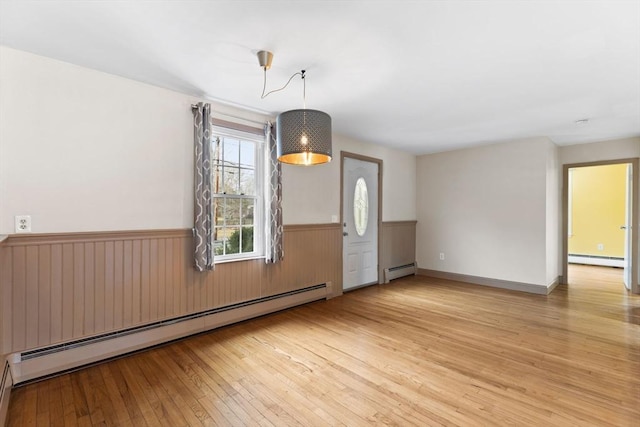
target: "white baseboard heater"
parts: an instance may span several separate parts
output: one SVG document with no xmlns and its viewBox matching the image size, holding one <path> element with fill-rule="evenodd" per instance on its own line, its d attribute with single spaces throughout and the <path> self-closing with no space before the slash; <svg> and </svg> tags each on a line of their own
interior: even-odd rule
<svg viewBox="0 0 640 427">
<path fill-rule="evenodd" d="M 32 350 L 12 354 L 8 356 L 14 385 L 70 371 L 94 363 L 216 328 L 299 305 L 327 298 L 332 283 L 326 283 L 298 290 L 244 302 L 131 328 Z"/>
<path fill-rule="evenodd" d="M 588 255 L 568 254 L 568 263 L 580 264 L 615 267 L 624 268 L 624 258 L 616 257 L 602 256 Z"/>
<path fill-rule="evenodd" d="M 403 265 L 390 268 L 384 268 L 384 283 L 389 283 L 390 281 L 398 278 L 416 274 L 417 268 L 416 263 L 415 262 Z"/>
</svg>

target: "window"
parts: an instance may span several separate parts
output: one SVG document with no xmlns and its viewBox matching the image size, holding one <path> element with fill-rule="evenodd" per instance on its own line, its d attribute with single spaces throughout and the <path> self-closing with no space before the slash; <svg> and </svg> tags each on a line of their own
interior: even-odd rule
<svg viewBox="0 0 640 427">
<path fill-rule="evenodd" d="M 212 148 L 213 178 L 214 240 L 214 248 L 217 261 L 221 261 L 263 256 L 262 219 L 263 204 L 262 191 L 263 178 L 262 157 L 263 138 L 257 135 L 226 129 L 215 128 Z"/>
<path fill-rule="evenodd" d="M 363 236 L 366 231 L 368 223 L 368 192 L 366 183 L 363 177 L 359 177 L 355 185 L 353 206 L 354 210 L 354 220 L 357 236 Z"/>
</svg>

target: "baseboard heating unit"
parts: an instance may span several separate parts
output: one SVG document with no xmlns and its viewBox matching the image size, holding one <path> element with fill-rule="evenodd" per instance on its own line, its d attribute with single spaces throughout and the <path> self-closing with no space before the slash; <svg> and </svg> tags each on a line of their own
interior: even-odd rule
<svg viewBox="0 0 640 427">
<path fill-rule="evenodd" d="M 417 268 L 416 263 L 414 262 L 409 264 L 384 269 L 384 283 L 389 283 L 390 281 L 398 278 L 416 274 Z"/>
<path fill-rule="evenodd" d="M 332 283 L 325 283 L 298 290 L 252 300 L 127 329 L 32 350 L 12 354 L 8 356 L 14 385 L 76 369 L 80 367 L 202 332 L 299 305 L 327 298 Z"/>
<path fill-rule="evenodd" d="M 568 263 L 579 264 L 593 265 L 600 266 L 606 266 L 613 267 L 624 268 L 625 259 L 620 257 L 599 256 L 591 255 L 568 254 Z"/>
</svg>

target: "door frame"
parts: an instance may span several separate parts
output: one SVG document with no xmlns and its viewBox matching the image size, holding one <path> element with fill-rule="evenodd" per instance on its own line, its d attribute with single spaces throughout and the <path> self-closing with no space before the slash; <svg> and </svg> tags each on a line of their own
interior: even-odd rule
<svg viewBox="0 0 640 427">
<path fill-rule="evenodd" d="M 638 168 L 640 163 L 639 158 L 620 159 L 568 164 L 563 164 L 562 201 L 562 284 L 568 284 L 568 194 L 569 169 L 584 167 L 623 164 L 632 164 L 632 200 L 630 204 L 632 212 L 631 216 L 632 220 L 630 238 L 632 239 L 631 246 L 630 274 L 631 278 L 631 292 L 635 294 L 640 293 L 640 287 L 638 281 L 638 271 L 639 267 L 638 262 L 638 225 L 639 227 L 638 215 L 640 210 L 639 183 L 640 170 Z"/>
<path fill-rule="evenodd" d="M 381 240 L 382 218 L 382 198 L 383 194 L 382 190 L 383 160 L 355 153 L 344 151 L 340 151 L 340 225 L 341 233 L 344 229 L 344 224 L 345 220 L 344 215 L 344 159 L 349 158 L 378 164 L 378 219 L 376 225 L 378 229 L 377 238 L 377 263 L 376 267 L 378 284 L 382 283 L 381 281 L 382 275 L 380 270 L 381 260 Z M 344 266 L 344 244 L 340 244 L 340 248 L 342 262 Z M 341 292 L 344 292 L 344 274 L 342 271 L 341 284 Z"/>
</svg>

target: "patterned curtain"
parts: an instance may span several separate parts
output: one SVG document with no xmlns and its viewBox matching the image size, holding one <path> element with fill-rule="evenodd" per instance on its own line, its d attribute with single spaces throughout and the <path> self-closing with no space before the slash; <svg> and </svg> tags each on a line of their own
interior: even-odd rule
<svg viewBox="0 0 640 427">
<path fill-rule="evenodd" d="M 266 263 L 275 263 L 281 261 L 284 257 L 283 243 L 282 198 L 281 165 L 278 161 L 277 157 L 276 134 L 274 126 L 270 123 L 265 124 L 265 137 L 267 146 L 266 151 L 265 209 L 266 253 Z"/>
<path fill-rule="evenodd" d="M 194 150 L 195 154 L 194 181 L 195 192 L 194 197 L 194 252 L 195 270 L 201 271 L 214 269 L 213 231 L 212 178 L 211 148 L 212 126 L 211 105 L 207 103 L 199 103 L 193 107 L 194 121 Z"/>
</svg>

